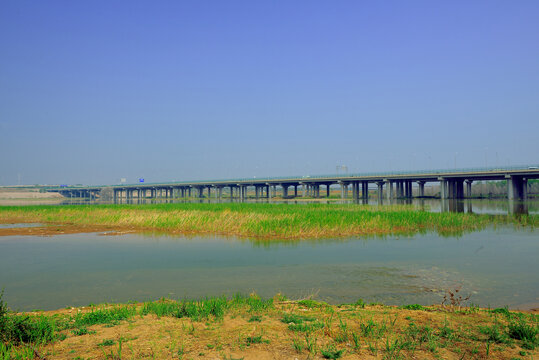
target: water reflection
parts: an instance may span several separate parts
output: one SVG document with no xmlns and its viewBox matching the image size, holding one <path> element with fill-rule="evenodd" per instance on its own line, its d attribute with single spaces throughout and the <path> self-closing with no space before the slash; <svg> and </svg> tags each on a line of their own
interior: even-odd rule
<svg viewBox="0 0 539 360">
<path fill-rule="evenodd" d="M 125 302 L 131 300 L 142 301 L 167 296 L 178 298 L 196 298 L 226 294 L 257 292 L 266 298 L 281 292 L 292 298 L 301 298 L 316 292 L 320 299 L 335 303 L 352 302 L 360 298 L 392 304 L 415 303 L 429 304 L 441 302 L 446 289 L 461 287 L 464 294 L 472 294 L 472 302 L 484 306 L 516 306 L 537 301 L 539 285 L 537 255 L 539 243 L 535 233 L 501 226 L 477 232 L 450 237 L 429 233 L 410 236 L 388 236 L 381 238 L 356 238 L 293 242 L 265 243 L 232 237 L 206 236 L 165 236 L 154 234 L 131 234 L 116 236 L 100 236 L 96 234 L 75 234 L 46 237 L 24 236 L 4 236 L 0 242 L 0 287 L 5 287 L 6 301 L 16 309 L 27 310 L 35 308 L 49 309 L 107 301 Z"/>
</svg>

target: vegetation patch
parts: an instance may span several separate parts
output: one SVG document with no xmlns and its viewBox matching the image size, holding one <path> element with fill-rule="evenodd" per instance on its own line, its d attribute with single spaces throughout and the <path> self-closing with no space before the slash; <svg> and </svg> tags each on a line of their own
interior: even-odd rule
<svg viewBox="0 0 539 360">
<path fill-rule="evenodd" d="M 510 317 L 496 315 L 504 313 L 476 307 L 473 312 L 466 308 L 456 312 L 441 306 L 430 306 L 428 311 L 415 311 L 413 319 L 407 315 L 411 311 L 403 307 L 364 304 L 361 308 L 354 304 L 342 305 L 304 306 L 315 304 L 296 301 L 265 300 L 253 294 L 248 296 L 219 297 L 196 300 L 180 300 L 164 299 L 137 304 L 106 304 L 78 309 L 65 309 L 52 312 L 41 312 L 37 315 L 11 312 L 0 296 L 0 359 L 96 358 L 127 359 L 151 358 L 156 359 L 187 358 L 216 358 L 220 359 L 259 358 L 289 359 L 294 358 L 328 359 L 351 358 L 407 359 L 493 359 L 536 358 L 539 315 L 513 311 Z"/>
<path fill-rule="evenodd" d="M 54 225 L 69 225 L 71 229 L 79 227 L 80 232 L 91 230 L 95 232 L 97 227 L 122 231 L 158 231 L 170 233 L 208 233 L 257 238 L 280 239 L 291 239 L 424 233 L 432 230 L 442 235 L 457 235 L 466 232 L 481 229 L 491 224 L 517 224 L 523 226 L 536 227 L 539 222 L 539 216 L 484 215 L 465 213 L 433 213 L 408 205 L 373 206 L 353 204 L 305 204 L 294 206 L 286 204 L 225 203 L 219 204 L 192 203 L 179 203 L 175 204 L 51 206 L 47 205 L 31 206 L 0 206 L 0 223 L 18 222 L 25 223 L 40 223 Z M 42 227 L 32 231 L 46 231 Z M 48 228 L 53 234 L 56 228 Z M 14 229 L 3 229 L 8 233 Z"/>
</svg>

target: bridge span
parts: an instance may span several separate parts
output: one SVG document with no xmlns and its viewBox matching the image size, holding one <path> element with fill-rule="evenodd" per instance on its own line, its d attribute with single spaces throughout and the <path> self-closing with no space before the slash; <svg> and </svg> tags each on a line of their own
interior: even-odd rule
<svg viewBox="0 0 539 360">
<path fill-rule="evenodd" d="M 162 183 L 119 185 L 52 187 L 46 190 L 50 192 L 57 192 L 67 197 L 97 198 L 104 189 L 110 189 L 114 199 L 153 198 L 215 197 L 217 199 L 223 198 L 225 188 L 230 199 L 246 199 L 248 191 L 254 191 L 254 198 L 272 198 L 280 195 L 284 198 L 307 196 L 316 198 L 329 197 L 331 185 L 340 188 L 341 199 L 362 199 L 367 203 L 369 195 L 369 188 L 375 187 L 378 199 L 414 198 L 413 187 L 417 197 L 424 197 L 425 183 L 439 183 L 440 199 L 459 199 L 471 197 L 472 182 L 477 181 L 507 180 L 507 199 L 512 200 L 522 200 L 527 198 L 528 179 L 539 179 L 539 165 L 529 166 L 478 168 L 400 172 L 345 174 L 338 175 L 296 176 L 286 177 L 191 181 Z"/>
</svg>

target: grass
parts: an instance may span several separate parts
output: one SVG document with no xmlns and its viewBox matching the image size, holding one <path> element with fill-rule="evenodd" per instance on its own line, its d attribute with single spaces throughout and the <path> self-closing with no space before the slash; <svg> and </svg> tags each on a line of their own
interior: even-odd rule
<svg viewBox="0 0 539 360">
<path fill-rule="evenodd" d="M 254 358 L 259 357 L 328 359 L 374 357 L 381 359 L 405 359 L 409 358 L 432 359 L 450 358 L 461 359 L 507 359 L 537 356 L 537 343 L 539 316 L 520 312 L 484 309 L 452 311 L 442 306 L 403 307 L 363 304 L 362 308 L 354 304 L 330 305 L 325 303 L 273 299 L 263 299 L 253 294 L 248 296 L 219 297 L 196 300 L 182 300 L 162 299 L 140 303 L 95 305 L 81 309 L 64 309 L 53 312 L 17 313 L 10 311 L 0 295 L 0 322 L 1 326 L 0 359 L 69 358 L 191 358 L 197 354 L 209 358 Z"/>
<path fill-rule="evenodd" d="M 409 205 L 375 206 L 348 204 L 306 204 L 300 205 L 236 203 L 210 204 L 198 203 L 181 203 L 175 204 L 119 205 L 13 206 L 0 206 L 0 223 L 21 222 L 34 222 L 77 226 L 81 227 L 98 226 L 109 228 L 143 231 L 147 230 L 174 233 L 208 233 L 249 237 L 290 239 L 299 238 L 313 238 L 399 234 L 409 234 L 433 231 L 443 235 L 456 234 L 481 229 L 490 224 L 511 224 L 535 227 L 539 224 L 539 216 L 533 215 L 515 217 L 507 215 L 483 215 L 464 213 L 433 213 L 420 210 Z"/>
</svg>

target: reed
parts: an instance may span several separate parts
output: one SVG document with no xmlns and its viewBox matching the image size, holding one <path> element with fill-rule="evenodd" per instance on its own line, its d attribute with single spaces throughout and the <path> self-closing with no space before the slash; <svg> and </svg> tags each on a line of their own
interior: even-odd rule
<svg viewBox="0 0 539 360">
<path fill-rule="evenodd" d="M 379 206 L 369 206 L 350 204 L 304 204 L 300 205 L 278 204 L 223 203 L 218 204 L 181 203 L 176 204 L 132 205 L 13 206 L 0 207 L 0 223 L 17 222 L 33 222 L 81 226 L 101 226 L 120 230 L 125 229 L 142 231 L 147 230 L 171 233 L 206 233 L 263 238 L 315 238 L 422 233 L 432 231 L 442 234 L 457 234 L 481 229 L 492 224 L 513 224 L 520 226 L 537 227 L 539 216 L 535 215 L 514 217 L 507 215 L 482 215 L 462 213 L 434 213 L 420 210 L 409 205 Z"/>
</svg>

